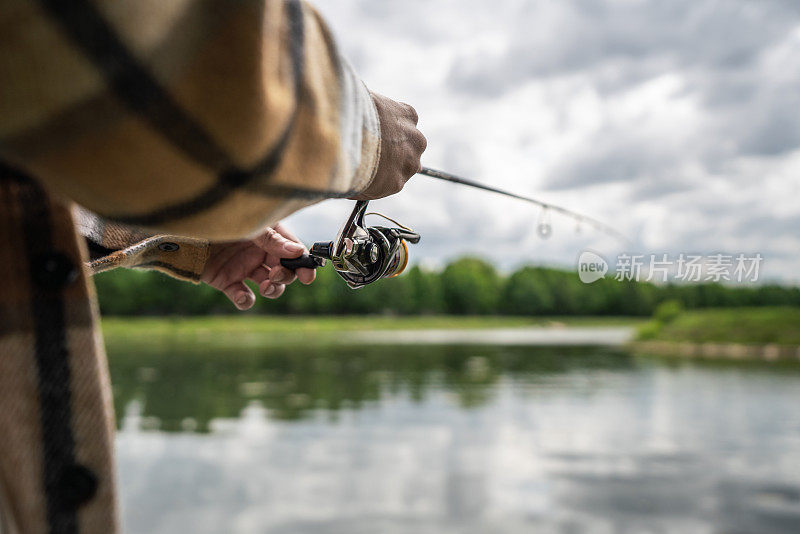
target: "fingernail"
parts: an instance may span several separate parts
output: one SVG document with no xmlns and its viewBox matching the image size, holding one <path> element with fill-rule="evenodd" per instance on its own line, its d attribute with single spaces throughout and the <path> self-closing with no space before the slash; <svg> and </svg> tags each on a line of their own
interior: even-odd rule
<svg viewBox="0 0 800 534">
<path fill-rule="evenodd" d="M 249 299 L 248 299 L 247 295 L 242 294 L 244 295 L 239 296 L 236 300 L 237 305 L 242 306 L 243 306 L 247 304 Z"/>
<path fill-rule="evenodd" d="M 284 244 L 284 248 L 289 252 L 294 253 L 302 252 L 305 248 L 303 246 L 297 243 L 293 242 L 287 242 Z"/>
<path fill-rule="evenodd" d="M 267 297 L 271 296 L 275 293 L 276 289 L 277 288 L 273 285 L 270 285 L 263 293 L 264 296 Z"/>
</svg>

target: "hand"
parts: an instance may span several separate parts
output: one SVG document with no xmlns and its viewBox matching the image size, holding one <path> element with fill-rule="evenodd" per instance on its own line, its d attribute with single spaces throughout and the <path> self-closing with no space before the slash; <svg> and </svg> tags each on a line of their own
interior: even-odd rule
<svg viewBox="0 0 800 534">
<path fill-rule="evenodd" d="M 371 94 L 377 109 L 381 127 L 381 153 L 377 171 L 371 184 L 353 199 L 358 200 L 372 200 L 392 195 L 401 191 L 407 181 L 421 169 L 420 157 L 427 147 L 427 141 L 421 132 L 417 129 L 418 117 L 414 108 L 406 104 L 396 102 L 375 92 Z"/>
<path fill-rule="evenodd" d="M 316 270 L 303 268 L 294 272 L 279 265 L 281 258 L 297 258 L 307 251 L 303 244 L 282 224 L 267 229 L 251 240 L 212 244 L 208 261 L 201 277 L 201 281 L 223 292 L 239 310 L 247 310 L 255 304 L 255 295 L 244 282 L 247 278 L 258 284 L 259 293 L 266 298 L 275 299 L 281 296 L 286 286 L 297 278 L 304 284 L 310 284 L 315 278 Z"/>
</svg>

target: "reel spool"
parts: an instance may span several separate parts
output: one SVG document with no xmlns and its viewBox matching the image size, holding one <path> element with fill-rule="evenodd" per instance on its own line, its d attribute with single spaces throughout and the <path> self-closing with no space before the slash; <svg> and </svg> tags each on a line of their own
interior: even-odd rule
<svg viewBox="0 0 800 534">
<path fill-rule="evenodd" d="M 342 227 L 335 241 L 317 242 L 311 248 L 310 254 L 291 260 L 281 260 L 282 265 L 293 270 L 301 267 L 314 268 L 324 265 L 327 260 L 331 261 L 335 270 L 351 288 L 358 289 L 381 279 L 395 277 L 402 273 L 408 264 L 409 255 L 407 242 L 417 244 L 422 237 L 410 229 L 380 214 L 376 214 L 398 225 L 397 227 L 367 226 L 364 221 L 369 201 L 358 201 L 352 212 Z"/>
</svg>

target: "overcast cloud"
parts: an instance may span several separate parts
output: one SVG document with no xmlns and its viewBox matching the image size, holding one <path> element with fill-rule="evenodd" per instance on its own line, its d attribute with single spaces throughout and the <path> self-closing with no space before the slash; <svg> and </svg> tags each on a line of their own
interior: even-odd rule
<svg viewBox="0 0 800 534">
<path fill-rule="evenodd" d="M 546 242 L 536 236 L 538 213 L 526 204 L 418 177 L 397 197 L 374 203 L 376 208 L 421 231 L 424 240 L 415 249 L 415 258 L 433 266 L 464 253 L 484 255 L 505 269 L 523 263 L 572 266 L 581 249 L 592 248 L 611 258 L 623 249 L 643 253 L 762 253 L 767 277 L 799 282 L 800 240 L 800 3 L 790 0 L 421 0 L 321 0 L 316 3 L 333 28 L 344 51 L 372 89 L 416 106 L 430 146 L 423 162 L 579 210 L 613 224 L 634 239 L 631 247 L 586 230 L 576 234 L 575 223 L 553 216 L 554 236 Z M 330 239 L 350 208 L 346 201 L 329 201 L 293 217 L 294 225 L 306 240 Z"/>
</svg>

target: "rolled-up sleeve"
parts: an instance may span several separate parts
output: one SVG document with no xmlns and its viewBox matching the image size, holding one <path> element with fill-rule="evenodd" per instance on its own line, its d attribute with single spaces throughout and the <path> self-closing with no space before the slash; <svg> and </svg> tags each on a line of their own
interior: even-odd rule
<svg viewBox="0 0 800 534">
<path fill-rule="evenodd" d="M 156 270 L 182 280 L 199 283 L 203 274 L 210 249 L 210 243 L 207 239 L 165 234 L 154 234 L 139 228 L 121 224 L 105 219 L 74 204 L 72 214 L 78 231 L 87 241 L 89 254 L 88 273 L 93 275 L 117 268 Z"/>
</svg>

